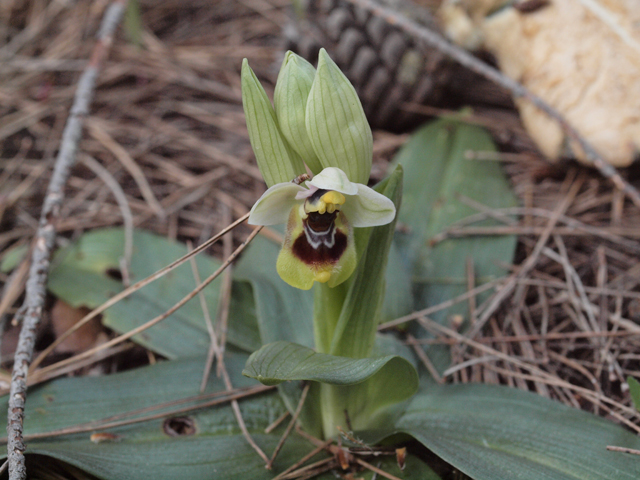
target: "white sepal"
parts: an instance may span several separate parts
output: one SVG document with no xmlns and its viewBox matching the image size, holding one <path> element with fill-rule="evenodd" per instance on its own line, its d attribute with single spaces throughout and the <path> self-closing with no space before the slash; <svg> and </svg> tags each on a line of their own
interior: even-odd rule
<svg viewBox="0 0 640 480">
<path fill-rule="evenodd" d="M 262 226 L 281 224 L 286 224 L 290 213 L 293 207 L 301 203 L 295 199 L 297 193 L 306 189 L 303 187 L 290 182 L 274 184 L 261 196 L 252 208 L 249 216 L 248 223 L 252 225 L 264 225 Z"/>
<path fill-rule="evenodd" d="M 358 194 L 358 185 L 350 181 L 345 172 L 338 168 L 334 167 L 328 167 L 324 169 L 311 180 L 307 182 L 307 184 L 325 190 L 336 191 L 346 195 L 354 195 Z"/>
<path fill-rule="evenodd" d="M 396 212 L 395 205 L 390 199 L 370 188 L 361 184 L 355 184 L 358 190 L 357 195 L 349 197 L 343 206 L 342 211 L 354 227 L 369 227 L 383 225 L 390 223 L 394 219 Z"/>
</svg>

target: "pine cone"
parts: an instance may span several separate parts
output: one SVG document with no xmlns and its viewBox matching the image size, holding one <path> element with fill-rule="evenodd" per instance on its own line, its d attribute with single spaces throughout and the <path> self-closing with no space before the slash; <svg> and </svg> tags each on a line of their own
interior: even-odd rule
<svg viewBox="0 0 640 480">
<path fill-rule="evenodd" d="M 407 130 L 424 120 L 424 116 L 419 116 L 405 109 L 404 104 L 411 103 L 456 108 L 465 104 L 476 103 L 504 106 L 512 105 L 509 96 L 493 85 L 452 61 L 439 51 L 419 42 L 383 19 L 342 0 L 308 0 L 303 2 L 304 18 L 293 22 L 285 30 L 286 47 L 315 63 L 320 48 L 324 47 L 351 81 L 358 92 L 371 126 L 398 132 Z M 428 10 L 403 0 L 377 0 L 381 5 L 398 11 L 428 28 L 438 30 L 436 22 Z"/>
</svg>

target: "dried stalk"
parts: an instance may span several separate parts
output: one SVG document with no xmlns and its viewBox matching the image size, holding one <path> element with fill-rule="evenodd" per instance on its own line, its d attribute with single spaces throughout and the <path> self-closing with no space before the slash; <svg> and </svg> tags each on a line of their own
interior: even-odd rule
<svg viewBox="0 0 640 480">
<path fill-rule="evenodd" d="M 84 119 L 88 114 L 97 76 L 102 62 L 109 52 L 113 33 L 119 22 L 126 5 L 126 0 L 116 0 L 106 10 L 89 64 L 79 80 L 72 107 L 63 134 L 60 148 L 42 210 L 38 229 L 35 238 L 30 271 L 26 286 L 25 300 L 16 317 L 23 323 L 15 355 L 8 409 L 8 444 L 9 480 L 25 480 L 27 475 L 24 456 L 25 446 L 23 439 L 23 423 L 29 365 L 32 358 L 37 328 L 40 322 L 46 291 L 46 283 L 49 269 L 51 252 L 54 246 L 56 234 L 56 223 L 59 218 L 64 188 L 75 159 L 78 142 L 81 136 Z"/>
<path fill-rule="evenodd" d="M 200 392 L 204 392 L 210 371 L 211 362 L 213 359 L 210 355 L 215 354 L 218 360 L 218 367 L 222 375 L 226 390 L 233 391 L 233 386 L 225 365 L 223 356 L 204 295 L 200 290 L 199 297 L 205 320 L 210 337 L 210 346 L 209 353 L 205 367 L 205 375 L 202 380 Z M 247 428 L 240 410 L 238 401 L 235 398 L 231 403 L 232 408 L 238 424 L 245 438 L 250 445 L 265 462 L 270 461 L 266 455 L 253 439 Z M 191 263 L 194 276 L 197 285 L 201 284 L 200 274 L 194 258 L 192 256 Z M 225 257 L 230 257 L 231 252 L 225 252 Z M 227 267 L 225 274 L 230 271 Z M 231 237 L 227 236 L 224 240 Z"/>
<path fill-rule="evenodd" d="M 106 184 L 113 194 L 121 210 L 124 224 L 124 252 L 123 256 L 120 260 L 121 272 L 123 276 L 123 282 L 125 286 L 129 286 L 129 269 L 133 253 L 133 232 L 134 228 L 133 217 L 126 196 L 122 188 L 108 170 L 104 167 L 95 159 L 89 155 L 81 155 L 81 161 Z"/>
<path fill-rule="evenodd" d="M 297 420 L 301 412 L 307 396 L 310 386 L 308 383 L 304 388 L 300 399 L 297 407 L 284 433 L 280 439 L 272 455 L 271 459 L 268 460 L 266 467 L 267 469 L 271 470 L 274 462 L 279 452 L 284 444 Z"/>
</svg>

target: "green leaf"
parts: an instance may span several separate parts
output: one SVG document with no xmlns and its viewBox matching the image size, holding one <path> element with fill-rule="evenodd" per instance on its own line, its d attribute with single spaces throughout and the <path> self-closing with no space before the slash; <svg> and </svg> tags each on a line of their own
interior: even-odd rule
<svg viewBox="0 0 640 480">
<path fill-rule="evenodd" d="M 630 480 L 640 478 L 640 463 L 635 456 L 609 451 L 605 448 L 611 444 L 640 450 L 640 439 L 623 428 L 597 416 L 561 404 L 531 393 L 506 387 L 472 384 L 428 388 L 415 396 L 396 425 L 396 430 L 410 435 L 451 465 L 477 480 Z"/>
<path fill-rule="evenodd" d="M 107 431 L 119 437 L 117 441 L 96 444 L 90 441 L 91 432 L 48 438 L 28 440 L 27 455 L 38 454 L 51 456 L 76 466 L 93 475 L 110 480 L 144 478 L 159 480 L 181 478 L 195 479 L 228 478 L 267 480 L 293 463 L 314 447 L 298 437 L 291 438 L 285 445 L 272 472 L 265 470 L 264 463 L 242 436 L 231 408 L 227 404 L 194 412 L 178 415 L 192 420 L 196 430 L 193 435 L 171 436 L 164 432 L 162 419 L 113 428 Z M 113 375 L 98 377 L 64 378 L 30 389 L 25 415 L 25 435 L 31 435 L 118 415 L 199 394 L 199 387 L 205 357 L 160 362 L 155 365 Z M 275 392 L 239 401 L 245 422 L 254 439 L 268 454 L 273 451 L 281 434 L 265 435 L 263 429 L 284 412 L 284 407 Z M 244 387 L 255 383 L 239 375 L 247 355 L 230 355 L 224 360 L 235 387 Z M 212 374 L 207 392 L 224 391 L 223 382 Z M 0 408 L 7 408 L 5 396 L 0 403 Z"/>
<path fill-rule="evenodd" d="M 5 251 L 2 257 L 2 261 L 0 263 L 0 272 L 7 273 L 11 272 L 15 268 L 25 259 L 29 252 L 29 244 L 22 244 L 11 248 Z"/>
<path fill-rule="evenodd" d="M 247 59 L 243 59 L 241 77 L 243 106 L 250 140 L 260 171 L 266 183 L 270 187 L 276 184 L 290 181 L 297 176 L 305 172 L 305 168 L 301 158 L 288 144 L 281 132 L 276 118 L 276 114 L 263 88 L 252 69 L 249 67 Z"/>
<path fill-rule="evenodd" d="M 506 274 L 505 266 L 512 262 L 517 240 L 515 235 L 489 236 L 471 236 L 459 238 L 448 238 L 432 245 L 431 240 L 437 235 L 447 230 L 453 223 L 479 212 L 463 200 L 464 196 L 491 209 L 517 206 L 517 200 L 498 162 L 468 160 L 467 151 L 497 151 L 488 133 L 482 128 L 447 119 L 433 122 L 419 130 L 402 149 L 395 160 L 405 168 L 405 181 L 403 193 L 403 206 L 399 214 L 398 222 L 403 232 L 396 235 L 399 249 L 413 276 L 416 309 L 426 308 L 443 302 L 467 291 L 467 263 L 472 260 L 477 286 Z M 442 321 L 457 313 L 468 319 L 468 304 L 464 302 L 434 314 L 432 319 Z M 440 346 L 427 347 L 431 360 L 441 368 L 448 366 L 447 349 Z M 504 225 L 493 218 L 476 223 L 472 226 Z M 424 330 L 413 332 L 418 336 L 424 336 Z M 478 296 L 478 302 L 483 301 L 487 294 Z"/>
<path fill-rule="evenodd" d="M 276 269 L 276 262 L 280 246 L 265 238 L 258 236 L 253 241 L 245 250 L 234 271 L 235 278 L 245 281 L 252 286 L 260 335 L 263 344 L 280 340 L 284 340 L 308 346 L 313 346 L 313 333 L 312 320 L 313 296 L 311 292 L 294 288 L 285 283 L 278 275 Z"/>
<path fill-rule="evenodd" d="M 384 297 L 386 262 L 379 259 L 388 259 L 388 254 L 394 234 L 396 223 L 395 219 L 391 223 L 372 228 L 370 232 L 365 252 L 360 257 L 356 271 L 351 281 L 332 339 L 330 353 L 337 355 L 358 358 L 368 357 L 374 345 L 381 305 Z M 402 167 L 398 166 L 390 176 L 375 188 L 393 201 L 396 207 L 396 212 L 400 210 L 402 191 L 403 174 Z"/>
<path fill-rule="evenodd" d="M 403 261 L 398 248 L 397 242 L 393 241 L 389 250 L 387 266 L 385 276 L 385 288 L 384 299 L 380 316 L 380 321 L 388 321 L 409 314 L 413 309 L 413 303 L 411 277 Z"/>
<path fill-rule="evenodd" d="M 322 417 L 322 408 L 321 387 L 329 387 L 329 386 L 316 383 L 311 383 L 311 388 L 305 402 L 299 418 L 299 422 L 307 432 L 317 437 L 321 437 L 324 435 L 320 420 Z M 372 357 L 396 356 L 402 357 L 408 361 L 415 368 L 417 368 L 417 361 L 411 349 L 393 335 L 381 335 L 377 335 L 375 346 L 372 353 Z M 289 411 L 293 413 L 299 403 L 303 387 L 300 380 L 293 382 L 283 382 L 278 385 L 278 390 Z M 363 395 L 367 394 L 366 389 L 362 391 Z M 345 387 L 334 387 L 346 389 Z"/>
<path fill-rule="evenodd" d="M 413 368 L 404 358 L 396 356 L 387 356 L 375 358 L 364 358 L 356 359 L 316 353 L 313 349 L 300 345 L 283 341 L 279 341 L 265 345 L 250 356 L 245 368 L 242 373 L 246 376 L 257 380 L 266 385 L 275 385 L 284 381 L 299 380 L 308 380 L 344 386 L 361 383 L 377 373 L 388 364 L 395 369 L 402 368 L 408 370 L 402 374 L 407 374 L 409 380 L 406 384 L 411 384 L 411 372 Z M 412 390 L 412 395 L 416 390 L 416 385 L 404 390 Z"/>
<path fill-rule="evenodd" d="M 52 293 L 72 306 L 94 308 L 100 305 L 124 289 L 119 277 L 119 261 L 123 254 L 124 244 L 124 231 L 120 227 L 91 231 L 84 235 L 74 244 L 56 253 L 47 287 Z M 127 332 L 164 312 L 195 288 L 196 282 L 188 262 L 104 311 L 102 320 L 104 325 L 120 333 Z M 194 298 L 165 320 L 132 339 L 138 343 L 169 358 L 205 354 L 209 347 L 209 338 L 199 299 Z M 170 241 L 163 237 L 139 230 L 134 230 L 134 253 L 129 270 L 132 283 L 141 280 L 188 252 L 186 246 Z M 255 318 L 252 314 L 252 299 L 247 295 L 246 286 L 234 285 L 228 339 L 230 343 L 247 350 L 253 350 L 260 345 Z M 215 319 L 219 294 L 219 278 L 203 290 L 210 313 Z M 200 254 L 196 258 L 201 279 L 206 278 L 221 265 L 216 259 Z"/>
<path fill-rule="evenodd" d="M 396 161 L 405 168 L 405 183 L 403 195 L 403 205 L 398 221 L 411 231 L 408 235 L 400 235 L 403 244 L 410 248 L 403 250 L 414 269 L 415 280 L 423 289 L 418 299 L 419 307 L 431 305 L 464 291 L 466 287 L 466 263 L 468 258 L 473 258 L 477 280 L 484 281 L 503 275 L 505 271 L 501 264 L 512 262 L 516 236 L 494 236 L 447 239 L 432 247 L 428 241 L 435 235 L 444 231 L 453 223 L 479 212 L 463 202 L 462 195 L 492 209 L 517 206 L 517 200 L 510 187 L 506 177 L 496 162 L 468 160 L 466 156 L 467 151 L 496 151 L 495 146 L 487 132 L 480 128 L 450 120 L 442 120 L 432 123 L 417 132 L 399 153 Z M 499 224 L 494 220 L 488 220 L 473 225 L 489 226 Z"/>
<path fill-rule="evenodd" d="M 322 406 L 336 406 L 339 411 L 323 412 L 323 418 L 325 435 L 335 431 L 336 425 L 344 425 L 344 411 L 348 410 L 353 428 L 357 430 L 378 427 L 391 413 L 387 410 L 390 406 L 406 400 L 417 391 L 418 381 L 417 373 L 409 361 L 399 356 L 390 355 L 385 357 L 356 359 L 317 353 L 311 349 L 300 345 L 280 341 L 266 345 L 250 356 L 243 374 L 268 385 L 274 385 L 284 381 L 299 380 L 308 380 L 328 384 L 332 388 L 321 391 Z"/>
<path fill-rule="evenodd" d="M 629 391 L 634 405 L 636 410 L 640 411 L 640 383 L 634 378 L 628 375 L 627 382 L 629 386 Z"/>
</svg>

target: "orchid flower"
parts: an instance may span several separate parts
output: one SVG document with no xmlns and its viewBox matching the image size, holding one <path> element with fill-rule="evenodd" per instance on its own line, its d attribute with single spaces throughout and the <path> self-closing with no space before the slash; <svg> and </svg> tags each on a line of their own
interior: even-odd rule
<svg viewBox="0 0 640 480">
<path fill-rule="evenodd" d="M 277 260 L 277 270 L 284 281 L 300 289 L 310 289 L 316 281 L 333 287 L 347 280 L 355 269 L 357 260 L 353 234 L 353 227 L 370 227 L 390 223 L 395 215 L 395 207 L 392 201 L 365 185 L 369 178 L 372 160 L 372 133 L 355 89 L 325 51 L 320 49 L 317 70 L 308 62 L 292 52 L 287 52 L 276 85 L 273 106 L 245 58 L 242 67 L 242 97 L 250 140 L 261 172 L 269 188 L 252 208 L 249 223 L 256 225 L 287 224 L 286 232 L 282 249 Z M 290 180 L 306 175 L 307 168 L 316 176 L 302 184 Z"/>
<path fill-rule="evenodd" d="M 277 262 L 278 273 L 284 281 L 295 287 L 306 290 L 311 288 L 315 281 L 334 287 L 348 279 L 356 267 L 356 253 L 352 227 L 370 227 L 386 224 L 392 221 L 395 215 L 395 206 L 391 200 L 363 184 L 351 182 L 343 171 L 335 167 L 329 167 L 324 169 L 304 186 L 291 182 L 277 184 L 270 187 L 254 205 L 250 214 L 249 223 L 255 225 L 287 224 L 286 234 Z"/>
</svg>

